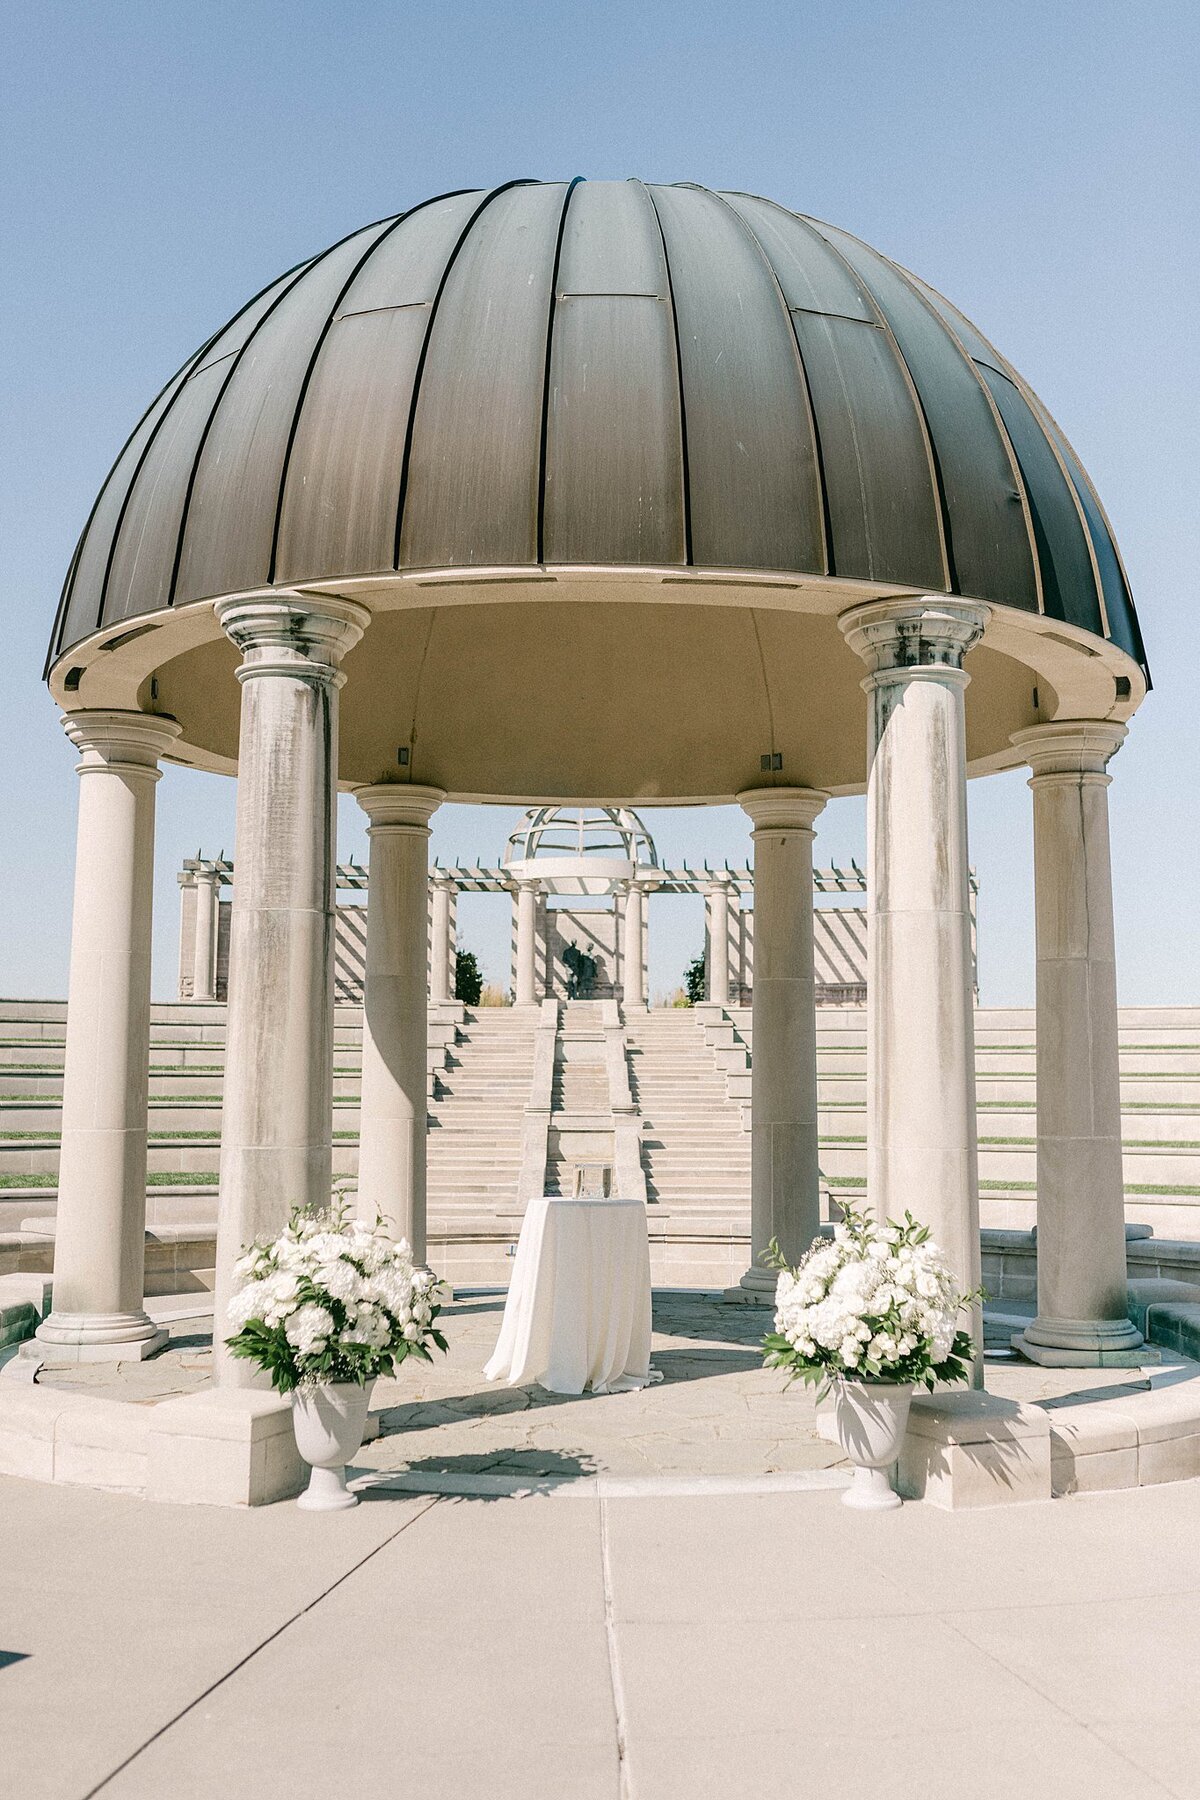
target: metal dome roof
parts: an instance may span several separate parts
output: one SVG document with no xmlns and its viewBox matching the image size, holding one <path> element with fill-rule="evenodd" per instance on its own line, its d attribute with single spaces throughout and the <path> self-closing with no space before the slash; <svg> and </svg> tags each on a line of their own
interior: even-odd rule
<svg viewBox="0 0 1200 1800">
<path fill-rule="evenodd" d="M 147 411 L 108 476 L 75 554 L 57 619 L 48 663 L 100 629 L 230 592 L 413 570 L 584 565 L 785 572 L 949 592 L 1062 621 L 1107 640 L 1144 666 L 1140 634 L 1112 535 L 1091 485 L 1066 440 L 1027 385 L 958 311 L 914 277 L 849 234 L 750 195 L 632 182 L 517 183 L 489 192 L 450 193 L 357 232 L 267 287 L 188 361 Z"/>
</svg>

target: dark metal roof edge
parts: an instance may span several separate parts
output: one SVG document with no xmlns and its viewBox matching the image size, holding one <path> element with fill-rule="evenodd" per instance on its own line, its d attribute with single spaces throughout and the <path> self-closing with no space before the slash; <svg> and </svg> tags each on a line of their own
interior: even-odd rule
<svg viewBox="0 0 1200 1800">
<path fill-rule="evenodd" d="M 226 393 L 250 345 L 286 298 L 293 292 L 302 280 L 344 244 L 357 236 L 390 225 L 391 219 L 371 223 L 346 234 L 315 257 L 286 285 L 257 322 L 233 357 L 206 420 L 197 445 L 181 510 L 167 604 L 174 606 L 185 540 L 194 490 L 206 444 Z"/>
<path fill-rule="evenodd" d="M 1052 434 L 1056 432 L 1077 466 L 1106 529 L 1121 576 L 1139 650 L 1140 665 L 1150 682 L 1144 642 L 1130 584 L 1117 538 L 1099 495 L 1082 460 L 1050 410 L 1012 363 L 1001 353 L 987 334 L 941 291 L 900 264 L 893 264 L 914 290 L 924 289 L 932 294 L 953 314 L 967 323 L 994 356 L 996 371 L 1011 382 L 1025 400 L 1039 425 L 1072 497 L 1087 547 L 1096 590 L 1099 615 L 1105 628 L 1101 634 L 1105 641 L 1113 641 L 1093 537 L 1073 476 L 1065 464 Z M 1054 432 L 1046 430 L 1047 420 Z"/>
<path fill-rule="evenodd" d="M 272 287 L 306 265 L 302 261 L 261 287 L 180 366 L 155 394 L 122 444 L 102 483 L 75 548 L 68 571 L 51 635 L 50 645 L 43 673 L 44 680 L 62 648 L 56 640 L 65 618 L 81 553 L 99 506 L 126 452 L 144 423 L 171 387 L 176 383 L 176 390 L 151 434 L 128 484 L 113 536 L 119 533 L 129 495 L 149 448 L 187 379 L 218 339 L 233 325 Z M 111 545 L 102 587 L 97 629 L 101 628 L 103 606 L 112 551 Z"/>
<path fill-rule="evenodd" d="M 50 637 L 50 641 L 43 669 L 43 680 L 47 679 L 50 671 L 63 649 L 60 638 L 73 592 L 74 581 L 83 549 L 99 507 L 126 452 L 148 417 L 174 384 L 182 387 L 187 377 L 223 332 L 243 314 L 274 283 L 268 283 L 241 308 L 234 318 L 218 329 L 170 376 L 147 405 L 122 444 L 101 485 L 76 544 L 64 582 Z M 126 490 L 126 497 L 144 459 L 144 452 Z M 96 629 L 100 629 L 104 592 L 107 582 L 107 562 L 106 575 L 101 594 L 101 612 Z M 114 538 L 124 515 L 124 502 L 114 532 Z M 152 442 L 158 425 L 148 441 Z M 168 404 L 163 416 L 171 409 Z"/>
<path fill-rule="evenodd" d="M 903 266 L 888 258 L 889 263 L 925 310 L 930 313 L 956 350 L 985 399 L 1019 495 L 1034 579 L 1039 614 L 1046 615 L 1044 585 L 1033 522 L 1032 499 L 1022 466 L 993 395 L 980 374 L 974 359 L 956 331 L 929 303 L 921 288 L 920 279 L 912 276 Z"/>
</svg>

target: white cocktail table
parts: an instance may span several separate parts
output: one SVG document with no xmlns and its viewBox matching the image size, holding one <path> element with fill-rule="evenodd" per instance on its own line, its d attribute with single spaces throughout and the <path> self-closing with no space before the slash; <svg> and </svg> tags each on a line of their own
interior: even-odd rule
<svg viewBox="0 0 1200 1800">
<path fill-rule="evenodd" d="M 650 1381 L 651 1293 L 646 1211 L 641 1200 L 544 1198 L 530 1202 L 520 1232 L 509 1292 L 496 1348 L 484 1371 L 486 1378 L 515 1386 L 534 1381 L 554 1393 L 612 1392 L 645 1386 Z"/>
</svg>

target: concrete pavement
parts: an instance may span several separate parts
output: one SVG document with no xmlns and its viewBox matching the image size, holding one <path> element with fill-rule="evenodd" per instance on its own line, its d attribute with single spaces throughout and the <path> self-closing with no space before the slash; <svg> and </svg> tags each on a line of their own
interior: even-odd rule
<svg viewBox="0 0 1200 1800">
<path fill-rule="evenodd" d="M 233 1793 L 269 1800 L 328 1793 L 449 1800 L 707 1800 L 768 1792 L 846 1800 L 879 1790 L 896 1800 L 1001 1800 L 1052 1793 L 1060 1800 L 1194 1795 L 1200 1724 L 1200 1488 L 1195 1483 L 949 1516 L 914 1504 L 881 1518 L 850 1514 L 831 1492 L 603 1500 L 556 1494 L 486 1501 L 374 1493 L 351 1514 L 308 1516 L 289 1504 L 254 1513 L 152 1506 L 126 1496 L 0 1481 L 3 1600 L 0 1677 L 5 1792 L 26 1800 L 220 1800 Z"/>
</svg>

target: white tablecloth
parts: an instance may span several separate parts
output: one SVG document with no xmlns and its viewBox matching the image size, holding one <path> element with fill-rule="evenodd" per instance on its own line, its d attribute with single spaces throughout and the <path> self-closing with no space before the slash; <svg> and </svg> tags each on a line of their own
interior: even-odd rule
<svg viewBox="0 0 1200 1800">
<path fill-rule="evenodd" d="M 530 1202 L 521 1229 L 507 1301 L 496 1349 L 484 1371 L 487 1379 L 514 1385 L 535 1381 L 554 1393 L 611 1392 L 648 1385 L 651 1336 L 651 1291 L 646 1212 L 641 1200 L 589 1200 L 548 1197 Z"/>
</svg>

